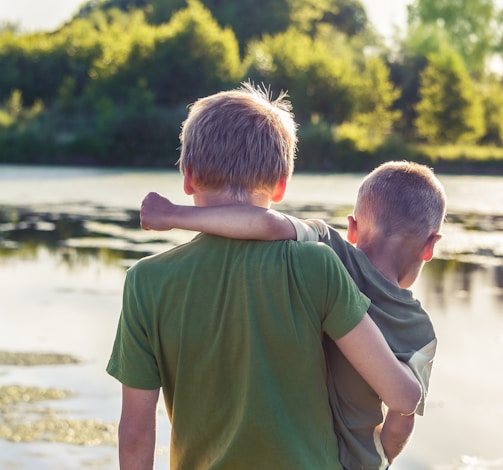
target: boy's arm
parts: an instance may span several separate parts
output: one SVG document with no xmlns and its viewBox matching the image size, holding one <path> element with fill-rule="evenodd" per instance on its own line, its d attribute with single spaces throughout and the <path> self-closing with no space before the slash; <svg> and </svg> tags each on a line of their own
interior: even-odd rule
<svg viewBox="0 0 503 470">
<path fill-rule="evenodd" d="M 122 409 L 118 435 L 119 439 L 119 458 L 121 470 L 152 470 L 154 466 L 154 458 L 156 435 L 156 413 L 159 394 L 159 389 L 151 390 L 146 390 L 133 388 L 123 385 L 122 390 Z"/>
<path fill-rule="evenodd" d="M 150 192 L 143 200 L 140 213 L 140 220 L 142 228 L 146 230 L 169 230 L 175 228 L 198 231 L 230 238 L 264 240 L 275 240 L 296 239 L 297 233 L 289 218 L 277 211 L 256 206 L 242 204 L 205 207 L 176 205 L 158 193 Z"/>
<path fill-rule="evenodd" d="M 404 363 L 399 361 L 392 352 L 382 334 L 367 313 L 360 322 L 360 323 L 345 335 L 334 341 L 352 365 L 375 391 L 382 400 L 389 410 L 397 412 L 403 415 L 411 415 L 415 412 L 422 395 L 422 387 L 408 366 Z"/>
<path fill-rule="evenodd" d="M 424 414 L 425 401 L 428 388 L 433 358 L 435 354 L 437 342 L 435 338 L 414 354 L 409 360 L 407 364 L 421 385 L 423 393 L 414 415 L 404 416 L 389 409 L 379 431 L 382 445 L 390 465 L 396 457 L 403 451 L 413 431 L 415 422 L 415 414 Z"/>
<path fill-rule="evenodd" d="M 402 451 L 405 447 L 414 429 L 415 415 L 404 416 L 399 413 L 389 410 L 381 429 L 380 436 L 381 442 L 390 465 L 394 460 Z"/>
</svg>

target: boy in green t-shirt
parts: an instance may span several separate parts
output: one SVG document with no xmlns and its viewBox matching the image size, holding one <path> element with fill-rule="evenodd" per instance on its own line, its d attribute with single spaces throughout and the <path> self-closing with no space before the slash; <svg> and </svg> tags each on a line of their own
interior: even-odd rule
<svg viewBox="0 0 503 470">
<path fill-rule="evenodd" d="M 122 310 L 107 371 L 122 383 L 122 408 L 119 429 L 119 457 L 121 470 L 151 470 L 154 463 L 157 403 L 161 387 L 171 425 L 170 470 L 187 469 L 340 469 L 337 438 L 332 428 L 322 336 L 333 340 L 384 401 L 396 413 L 413 414 L 421 397 L 421 387 L 408 367 L 396 359 L 379 330 L 366 313 L 369 301 L 358 289 L 333 250 L 323 244 L 286 241 L 266 242 L 245 241 L 200 234 L 188 243 L 141 260 L 128 270 L 124 286 Z M 242 89 L 223 92 L 200 99 L 192 107 L 182 129 L 180 167 L 184 177 L 184 188 L 198 206 L 241 204 L 265 208 L 281 200 L 292 171 L 297 127 L 284 96 L 274 100 L 265 92 L 246 84 Z"/>
<path fill-rule="evenodd" d="M 344 242 L 336 230 L 319 220 L 302 221 L 268 209 L 246 206 L 230 206 L 214 208 L 199 208 L 173 205 L 166 199 L 154 193 L 148 195 L 141 206 L 142 227 L 163 230 L 176 227 L 247 239 L 288 239 L 321 241 L 332 247 L 339 256 L 358 286 L 371 300 L 369 314 L 379 327 L 396 356 L 411 367 L 423 386 L 423 398 L 416 413 L 423 415 L 432 362 L 436 347 L 436 337 L 429 317 L 407 288 L 415 281 L 425 261 L 430 261 L 445 216 L 446 200 L 443 187 L 430 169 L 423 165 L 407 162 L 388 162 L 377 168 L 364 179 L 359 189 L 354 214 L 348 217 L 348 242 Z M 392 411 L 383 415 L 381 399 L 360 376 L 332 342 L 327 341 L 325 347 L 328 371 L 328 384 L 335 429 L 339 438 L 340 460 L 346 470 L 361 468 L 379 470 L 388 466 L 404 447 L 413 429 L 414 416 L 403 416 Z"/>
</svg>

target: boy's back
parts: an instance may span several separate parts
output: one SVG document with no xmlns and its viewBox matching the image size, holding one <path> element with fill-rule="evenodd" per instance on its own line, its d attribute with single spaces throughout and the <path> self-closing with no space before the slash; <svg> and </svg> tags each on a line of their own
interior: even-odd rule
<svg viewBox="0 0 503 470">
<path fill-rule="evenodd" d="M 325 330 L 335 339 L 344 335 L 359 322 L 369 304 L 345 273 L 344 268 L 331 249 L 319 244 L 288 242 L 247 242 L 202 235 L 188 244 L 141 261 L 128 272 L 125 291 L 136 294 L 124 300 L 119 338 L 108 370 L 124 384 L 137 388 L 162 387 L 167 408 L 172 423 L 171 468 L 263 468 L 336 469 L 340 467 L 325 383 L 326 375 L 320 335 Z"/>
<path fill-rule="evenodd" d="M 372 300 L 368 313 L 380 329 L 397 358 L 409 365 L 423 386 L 424 395 L 427 393 L 432 362 L 435 353 L 437 340 L 430 318 L 409 290 L 403 289 L 387 280 L 374 266 L 363 252 L 342 239 L 334 229 L 327 226 L 327 236 L 321 240 L 332 248 L 339 256 L 362 292 Z M 326 340 L 325 347 L 327 362 L 329 391 L 335 428 L 340 440 L 340 459 L 344 467 L 349 470 L 361 468 L 378 470 L 387 467 L 387 460 L 378 435 L 374 435 L 375 428 L 382 423 L 384 418 L 381 399 L 367 384 L 340 352 L 336 345 Z M 416 413 L 422 415 L 424 411 L 424 396 Z"/>
</svg>

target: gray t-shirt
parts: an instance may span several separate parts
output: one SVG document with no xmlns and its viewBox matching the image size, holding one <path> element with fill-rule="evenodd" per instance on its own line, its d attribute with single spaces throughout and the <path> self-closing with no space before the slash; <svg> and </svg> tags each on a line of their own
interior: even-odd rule
<svg viewBox="0 0 503 470">
<path fill-rule="evenodd" d="M 293 217 L 289 217 L 297 232 L 297 241 L 321 241 L 331 247 L 338 255 L 360 289 L 372 301 L 368 313 L 382 332 L 392 350 L 398 359 L 408 364 L 422 385 L 424 395 L 415 413 L 423 415 L 433 358 L 436 350 L 436 339 L 434 329 L 430 319 L 418 300 L 414 299 L 411 291 L 398 287 L 385 278 L 371 263 L 366 254 L 341 238 L 337 231 L 320 220 L 301 221 Z M 374 391 L 354 369 L 332 341 L 327 341 L 325 346 L 328 374 L 328 386 L 335 429 L 339 438 L 340 460 L 347 470 L 368 469 L 378 470 L 387 468 L 388 464 L 379 436 L 374 430 L 383 420 L 382 402 Z"/>
</svg>

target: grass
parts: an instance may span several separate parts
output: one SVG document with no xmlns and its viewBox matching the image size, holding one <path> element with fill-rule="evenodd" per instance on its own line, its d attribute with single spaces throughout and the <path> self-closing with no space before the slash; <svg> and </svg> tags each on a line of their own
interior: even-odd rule
<svg viewBox="0 0 503 470">
<path fill-rule="evenodd" d="M 417 145 L 416 147 L 418 151 L 426 156 L 433 162 L 440 160 L 452 161 L 461 160 L 467 160 L 479 162 L 500 160 L 503 161 L 503 147 L 493 146 L 461 145 Z"/>
</svg>

